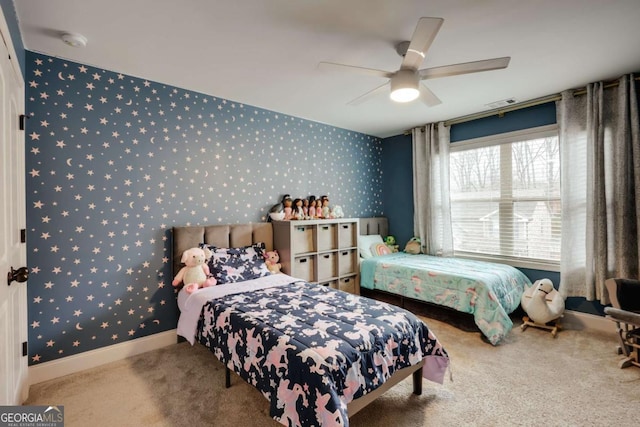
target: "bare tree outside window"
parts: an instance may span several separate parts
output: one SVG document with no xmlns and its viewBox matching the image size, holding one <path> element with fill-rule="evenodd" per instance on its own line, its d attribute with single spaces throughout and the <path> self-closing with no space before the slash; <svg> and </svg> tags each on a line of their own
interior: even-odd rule
<svg viewBox="0 0 640 427">
<path fill-rule="evenodd" d="M 495 145 L 465 148 L 450 153 L 450 177 L 452 217 L 455 251 L 504 257 L 557 262 L 560 256 L 560 166 L 558 137 L 554 135 Z"/>
</svg>

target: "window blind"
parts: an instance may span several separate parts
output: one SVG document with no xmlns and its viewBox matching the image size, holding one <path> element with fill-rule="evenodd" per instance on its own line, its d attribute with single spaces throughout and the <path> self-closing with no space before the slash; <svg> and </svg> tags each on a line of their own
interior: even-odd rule
<svg viewBox="0 0 640 427">
<path fill-rule="evenodd" d="M 450 155 L 450 174 L 451 208 L 455 254 L 472 254 L 494 258 L 514 259 L 546 263 L 558 263 L 560 258 L 561 215 L 560 190 L 560 162 L 557 126 L 547 126 L 538 128 L 453 144 Z"/>
</svg>

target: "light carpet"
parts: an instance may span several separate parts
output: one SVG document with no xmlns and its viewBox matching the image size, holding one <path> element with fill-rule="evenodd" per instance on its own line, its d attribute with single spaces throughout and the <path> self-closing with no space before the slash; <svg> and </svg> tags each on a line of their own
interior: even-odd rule
<svg viewBox="0 0 640 427">
<path fill-rule="evenodd" d="M 637 423 L 640 404 L 640 368 L 619 369 L 617 364 L 621 357 L 616 355 L 617 338 L 612 334 L 562 329 L 554 339 L 548 331 L 537 329 L 520 330 L 518 317 L 514 316 L 515 327 L 504 342 L 495 347 L 483 341 L 471 317 L 433 307 L 417 305 L 409 308 L 422 317 L 444 345 L 451 357 L 451 374 L 442 385 L 424 381 L 422 396 L 413 395 L 411 377 L 405 380 L 351 418 L 350 425 L 355 427 L 390 426 L 600 426 Z M 224 388 L 224 367 L 204 346 L 180 343 L 71 375 L 32 386 L 27 405 L 64 405 L 66 427 L 83 426 L 279 426 L 268 414 L 268 402 L 258 391 L 232 373 L 232 388 Z"/>
</svg>

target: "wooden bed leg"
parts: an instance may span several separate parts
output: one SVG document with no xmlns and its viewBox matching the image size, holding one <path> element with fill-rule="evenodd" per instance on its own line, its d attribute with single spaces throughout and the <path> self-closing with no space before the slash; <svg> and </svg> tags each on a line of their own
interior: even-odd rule
<svg viewBox="0 0 640 427">
<path fill-rule="evenodd" d="M 413 377 L 413 393 L 417 395 L 421 395 L 422 393 L 422 369 L 419 369 L 412 373 Z"/>
<path fill-rule="evenodd" d="M 231 384 L 230 375 L 230 369 L 227 367 L 225 367 L 225 386 L 226 388 L 230 388 Z"/>
</svg>

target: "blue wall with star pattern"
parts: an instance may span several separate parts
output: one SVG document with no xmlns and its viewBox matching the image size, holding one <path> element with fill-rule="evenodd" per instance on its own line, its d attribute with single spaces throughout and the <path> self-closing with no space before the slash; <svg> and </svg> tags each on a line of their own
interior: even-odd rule
<svg viewBox="0 0 640 427">
<path fill-rule="evenodd" d="M 340 204 L 348 217 L 382 216 L 382 143 L 378 138 L 192 91 L 26 51 L 26 127 L 27 248 L 30 273 L 28 290 L 29 364 L 37 364 L 176 328 L 177 311 L 170 267 L 170 230 L 172 226 L 256 222 L 263 221 L 269 208 L 286 193 L 295 197 L 328 194 L 333 204 Z"/>
</svg>

